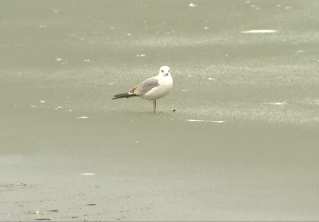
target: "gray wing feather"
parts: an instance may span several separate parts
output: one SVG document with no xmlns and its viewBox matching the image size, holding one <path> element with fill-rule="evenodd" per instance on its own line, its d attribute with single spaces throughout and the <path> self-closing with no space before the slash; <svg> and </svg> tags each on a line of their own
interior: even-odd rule
<svg viewBox="0 0 319 222">
<path fill-rule="evenodd" d="M 142 82 L 138 87 L 136 94 L 138 95 L 142 95 L 146 93 L 151 89 L 157 86 L 158 86 L 158 79 L 157 77 L 153 77 L 148 79 L 147 79 Z"/>
</svg>

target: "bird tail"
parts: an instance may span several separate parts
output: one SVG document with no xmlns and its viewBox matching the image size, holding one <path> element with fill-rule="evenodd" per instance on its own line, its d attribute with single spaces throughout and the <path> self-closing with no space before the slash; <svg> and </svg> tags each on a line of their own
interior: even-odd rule
<svg viewBox="0 0 319 222">
<path fill-rule="evenodd" d="M 133 93 L 122 93 L 120 94 L 113 95 L 115 96 L 112 98 L 112 100 L 117 99 L 123 98 L 127 98 L 137 96 L 139 96 Z"/>
</svg>

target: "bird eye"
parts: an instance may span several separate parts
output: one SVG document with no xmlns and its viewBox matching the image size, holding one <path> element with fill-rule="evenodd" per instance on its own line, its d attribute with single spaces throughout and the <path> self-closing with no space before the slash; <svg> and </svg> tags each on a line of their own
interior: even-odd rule
<svg viewBox="0 0 319 222">
<path fill-rule="evenodd" d="M 164 72 L 164 70 L 160 70 L 163 72 Z"/>
</svg>

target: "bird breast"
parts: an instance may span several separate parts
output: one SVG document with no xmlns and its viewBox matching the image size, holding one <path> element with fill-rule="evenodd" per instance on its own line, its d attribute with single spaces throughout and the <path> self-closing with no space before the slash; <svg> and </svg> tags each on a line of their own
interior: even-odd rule
<svg viewBox="0 0 319 222">
<path fill-rule="evenodd" d="M 172 88 L 173 84 L 173 80 L 171 76 L 166 76 L 159 79 L 158 86 L 153 88 L 142 96 L 140 96 L 144 99 L 149 100 L 155 100 L 163 97 L 169 93 Z"/>
</svg>

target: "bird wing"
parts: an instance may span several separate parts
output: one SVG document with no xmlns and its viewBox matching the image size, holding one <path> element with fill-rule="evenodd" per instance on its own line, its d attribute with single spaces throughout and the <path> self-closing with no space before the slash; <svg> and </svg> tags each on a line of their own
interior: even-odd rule
<svg viewBox="0 0 319 222">
<path fill-rule="evenodd" d="M 137 95 L 143 95 L 153 88 L 158 86 L 159 84 L 159 80 L 157 76 L 144 80 L 138 87 L 135 87 L 134 93 Z"/>
</svg>

